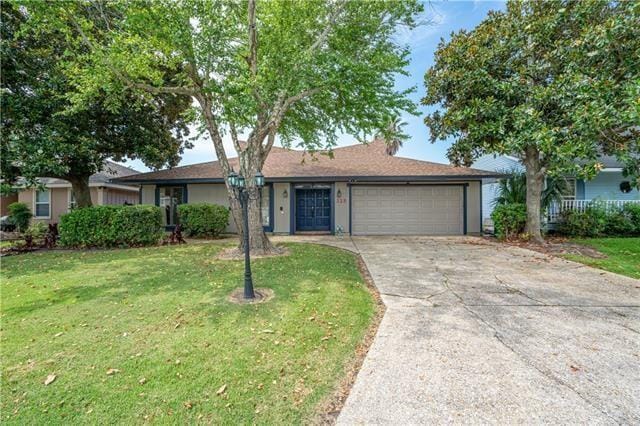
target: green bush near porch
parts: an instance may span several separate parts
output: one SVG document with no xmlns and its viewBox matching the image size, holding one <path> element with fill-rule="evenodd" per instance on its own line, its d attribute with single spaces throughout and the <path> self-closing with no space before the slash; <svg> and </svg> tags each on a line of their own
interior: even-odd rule
<svg viewBox="0 0 640 426">
<path fill-rule="evenodd" d="M 559 231 L 564 234 L 573 237 L 582 237 L 623 236 L 628 237 L 640 235 L 640 204 L 626 204 L 621 207 L 612 209 L 606 209 L 601 205 L 596 202 L 583 211 L 568 210 L 562 213 L 561 221 Z"/>
<path fill-rule="evenodd" d="M 148 205 L 122 206 L 106 205 L 77 209 L 61 217 L 59 228 L 60 236 L 59 242 L 61 246 L 66 247 L 102 248 L 142 246 L 157 244 L 163 235 L 162 213 L 159 207 Z"/>
<path fill-rule="evenodd" d="M 229 209 L 221 205 L 206 203 L 196 203 L 192 204 L 182 204 L 178 206 L 178 210 L 179 220 L 184 232 L 189 236 L 204 237 L 217 237 L 224 231 L 229 222 Z"/>
<path fill-rule="evenodd" d="M 519 203 L 512 203 L 510 204 L 500 204 L 495 207 L 491 215 L 491 217 L 494 223 L 495 236 L 500 239 L 508 239 L 516 237 L 522 233 L 526 223 L 526 205 Z"/>
</svg>

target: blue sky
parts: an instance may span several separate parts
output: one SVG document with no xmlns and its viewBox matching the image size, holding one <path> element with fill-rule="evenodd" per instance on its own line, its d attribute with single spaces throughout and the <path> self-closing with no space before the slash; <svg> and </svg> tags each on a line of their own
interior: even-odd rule
<svg viewBox="0 0 640 426">
<path fill-rule="evenodd" d="M 411 49 L 411 63 L 408 69 L 409 76 L 398 76 L 397 85 L 400 89 L 416 86 L 417 90 L 411 97 L 418 105 L 425 92 L 423 80 L 425 71 L 433 64 L 434 53 L 441 38 L 448 40 L 451 33 L 463 29 L 471 29 L 481 22 L 490 10 L 504 9 L 504 3 L 499 1 L 477 1 L 461 1 L 431 2 L 426 5 L 423 20 L 431 23 L 419 27 L 411 32 L 403 32 L 399 34 L 400 40 L 408 43 Z M 423 121 L 424 116 L 431 109 L 420 105 L 420 116 L 407 115 L 402 119 L 409 124 L 404 128 L 411 137 L 397 155 L 431 161 L 447 163 L 446 153 L 449 143 L 445 142 L 438 142 L 432 145 L 429 141 L 429 132 Z M 204 137 L 196 142 L 194 148 L 185 152 L 180 165 L 184 165 L 214 160 L 213 147 L 208 137 Z M 139 160 L 126 163 L 140 171 L 148 170 Z M 354 143 L 354 139 L 345 134 L 340 140 L 340 145 L 349 145 Z M 227 150 L 230 154 L 234 150 L 229 142 Z"/>
</svg>

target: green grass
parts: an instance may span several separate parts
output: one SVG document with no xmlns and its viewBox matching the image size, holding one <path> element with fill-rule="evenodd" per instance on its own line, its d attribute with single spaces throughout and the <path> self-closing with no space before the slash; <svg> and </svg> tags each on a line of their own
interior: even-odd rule
<svg viewBox="0 0 640 426">
<path fill-rule="evenodd" d="M 584 256 L 570 254 L 564 255 L 567 259 L 579 262 L 587 265 L 634 278 L 640 279 L 640 238 L 595 238 L 591 239 L 576 239 L 571 241 L 582 245 L 591 246 L 607 256 L 607 258 L 601 259 L 596 259 Z"/>
<path fill-rule="evenodd" d="M 361 279 L 354 256 L 338 249 L 306 244 L 289 244 L 290 256 L 254 260 L 253 267 L 255 286 L 273 288 L 276 298 L 259 305 L 237 305 L 227 302 L 228 293 L 242 285 L 243 262 L 213 260 L 223 246 L 219 242 L 125 250 L 39 253 L 3 258 L 1 275 L 2 355 L 1 413 L 4 424 L 81 423 L 103 424 L 112 423 L 298 423 L 311 420 L 321 402 L 335 390 L 375 314 L 375 303 Z M 58 378 L 46 387 L 43 383 L 50 373 Z M 223 395 L 216 392 L 224 385 L 228 385 Z M 109 369 L 121 370 L 113 375 L 106 375 Z"/>
</svg>

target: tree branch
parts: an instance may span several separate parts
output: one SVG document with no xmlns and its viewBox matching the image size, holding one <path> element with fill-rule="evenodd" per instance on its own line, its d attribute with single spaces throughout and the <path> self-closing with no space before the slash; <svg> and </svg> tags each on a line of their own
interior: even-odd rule
<svg viewBox="0 0 640 426">
<path fill-rule="evenodd" d="M 249 56 L 247 59 L 252 77 L 256 78 L 257 72 L 257 39 L 256 16 L 256 0 L 248 0 L 248 19 L 249 41 Z"/>
<path fill-rule="evenodd" d="M 180 95 L 195 96 L 197 91 L 187 88 L 178 86 L 154 86 L 149 84 L 141 83 L 136 83 L 125 77 L 124 76 L 124 81 L 128 86 L 137 88 L 148 92 L 157 94 L 160 93 L 178 94 Z"/>
<path fill-rule="evenodd" d="M 268 135 L 267 142 L 266 146 L 262 149 L 262 158 L 266 160 L 266 158 L 270 152 L 270 151 L 274 144 L 277 131 L 273 128 L 269 133 Z"/>
<path fill-rule="evenodd" d="M 312 53 L 316 50 L 326 41 L 328 37 L 330 32 L 334 27 L 338 17 L 342 11 L 347 1 L 339 1 L 329 17 L 329 18 L 325 27 L 308 50 L 308 53 Z"/>
<path fill-rule="evenodd" d="M 248 0 L 248 26 L 249 48 L 249 55 L 246 59 L 248 64 L 251 77 L 251 91 L 258 108 L 257 114 L 259 123 L 265 121 L 265 113 L 267 107 L 256 85 L 258 70 L 258 39 L 257 30 L 256 7 L 256 0 Z"/>
<path fill-rule="evenodd" d="M 217 157 L 222 169 L 226 183 L 226 178 L 229 174 L 230 168 L 227 155 L 226 154 L 217 121 L 212 111 L 212 100 L 206 95 L 197 94 L 195 97 L 200 104 L 203 114 L 206 126 L 212 140 Z"/>
<path fill-rule="evenodd" d="M 320 92 L 321 88 L 317 87 L 316 88 L 308 89 L 290 97 L 285 100 L 282 108 L 284 114 L 288 108 L 295 103 L 305 98 L 313 95 Z"/>
<path fill-rule="evenodd" d="M 148 84 L 134 82 L 123 73 L 109 61 L 108 66 L 115 76 L 130 87 L 134 87 L 153 93 L 164 93 L 177 94 L 191 96 L 195 96 L 197 92 L 190 88 L 175 86 L 169 86 L 159 87 Z M 71 22 L 80 35 L 85 45 L 92 50 L 97 50 L 95 45 L 88 37 L 80 25 L 72 15 L 69 17 Z"/>
<path fill-rule="evenodd" d="M 233 143 L 236 150 L 238 154 L 240 154 L 242 150 L 238 139 L 237 131 L 236 127 L 234 123 L 230 122 L 229 124 L 230 128 L 230 131 L 232 138 Z"/>
</svg>

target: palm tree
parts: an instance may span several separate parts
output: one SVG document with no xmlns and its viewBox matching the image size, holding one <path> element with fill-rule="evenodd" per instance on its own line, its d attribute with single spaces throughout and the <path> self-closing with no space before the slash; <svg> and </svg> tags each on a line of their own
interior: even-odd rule
<svg viewBox="0 0 640 426">
<path fill-rule="evenodd" d="M 499 180 L 498 195 L 493 202 L 494 205 L 511 204 L 515 203 L 526 204 L 526 177 L 525 173 L 517 170 L 502 172 L 509 175 L 509 177 Z M 561 201 L 563 192 L 564 194 L 568 188 L 568 183 L 564 177 L 547 177 L 546 184 L 541 196 L 541 210 L 547 210 L 552 203 Z"/>
<path fill-rule="evenodd" d="M 407 125 L 407 122 L 402 121 L 400 117 L 396 117 L 391 119 L 386 129 L 378 134 L 376 137 L 385 141 L 387 146 L 386 149 L 386 153 L 391 156 L 395 155 L 403 145 L 403 142 L 409 139 L 409 135 L 404 132 L 403 127 Z"/>
</svg>

